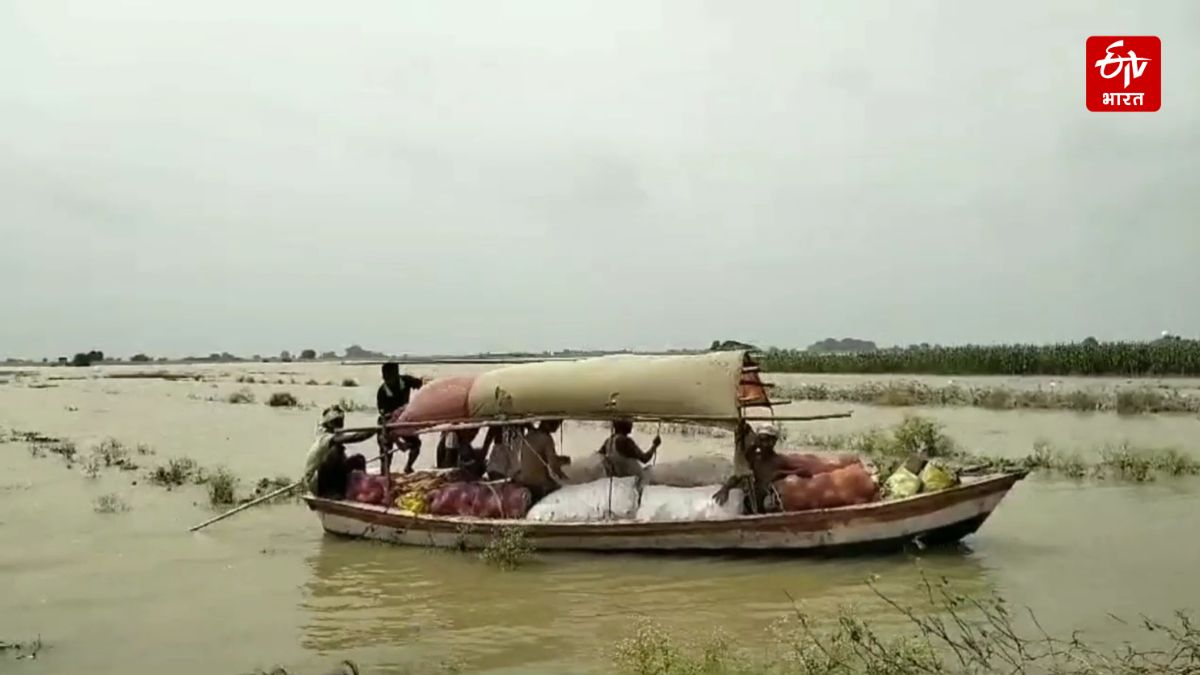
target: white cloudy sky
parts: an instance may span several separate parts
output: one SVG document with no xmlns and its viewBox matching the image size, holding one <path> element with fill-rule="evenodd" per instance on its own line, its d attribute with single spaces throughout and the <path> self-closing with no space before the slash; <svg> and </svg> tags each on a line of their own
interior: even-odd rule
<svg viewBox="0 0 1200 675">
<path fill-rule="evenodd" d="M 270 352 L 360 344 L 397 353 L 569 347 L 682 347 L 730 336 L 763 344 L 802 345 L 829 335 L 871 338 L 884 343 L 1142 338 L 1165 330 L 1200 335 L 1200 3 L 1188 0 L 1148 2 L 577 1 L 213 0 L 202 3 L 118 0 L 0 0 L 0 355 L 49 356 L 95 347 L 110 353 Z M 1164 103 L 1158 114 L 1095 114 L 1084 110 L 1084 40 L 1090 34 L 1158 34 L 1163 40 Z"/>
</svg>

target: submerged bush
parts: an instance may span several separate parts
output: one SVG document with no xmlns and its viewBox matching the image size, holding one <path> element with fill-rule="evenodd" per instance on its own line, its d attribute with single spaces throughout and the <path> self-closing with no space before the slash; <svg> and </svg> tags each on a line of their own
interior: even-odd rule
<svg viewBox="0 0 1200 675">
<path fill-rule="evenodd" d="M 335 405 L 345 412 L 358 412 L 369 411 L 375 409 L 371 406 L 348 398 L 342 397 Z"/>
<path fill-rule="evenodd" d="M 166 464 L 155 467 L 148 476 L 151 483 L 169 488 L 182 486 L 198 476 L 199 467 L 196 461 L 190 458 L 170 458 Z"/>
<path fill-rule="evenodd" d="M 272 407 L 294 407 L 298 405 L 298 401 L 295 396 L 287 392 L 276 392 L 271 394 L 267 404 Z"/>
<path fill-rule="evenodd" d="M 1089 478 L 1142 482 L 1154 480 L 1158 476 L 1185 476 L 1200 475 L 1200 461 L 1175 448 L 1137 448 L 1125 443 L 1105 445 L 1095 449 L 1099 460 L 1089 462 L 1077 451 L 1062 451 L 1041 440 L 1035 443 L 1030 454 L 1022 458 L 997 457 L 965 452 L 959 449 L 953 439 L 943 433 L 940 425 L 926 418 L 910 415 L 900 424 L 890 429 L 872 429 L 859 433 L 840 435 L 810 435 L 802 439 L 802 444 L 861 454 L 875 463 L 885 478 L 907 457 L 918 452 L 927 456 L 946 460 L 953 466 L 974 471 L 1029 469 L 1075 479 Z"/>
<path fill-rule="evenodd" d="M 914 381 L 887 381 L 883 382 L 868 382 L 842 387 L 823 384 L 782 386 L 776 389 L 779 396 L 795 400 L 827 400 L 864 403 L 873 405 L 906 407 L 923 406 L 972 406 L 996 410 L 1029 409 L 1069 410 L 1082 412 L 1115 411 L 1121 414 L 1156 413 L 1200 413 L 1200 396 L 1187 395 L 1174 390 L 1158 390 L 1145 387 L 1125 387 L 1110 391 L 1059 388 L 1024 390 L 1013 389 L 1005 386 L 968 388 L 955 384 L 937 387 Z"/>
<path fill-rule="evenodd" d="M 353 378 L 346 378 L 341 381 L 341 386 L 346 387 L 355 387 L 359 386 L 359 382 Z"/>
<path fill-rule="evenodd" d="M 122 512 L 129 510 L 129 505 L 118 495 L 114 493 L 102 495 L 96 499 L 94 506 L 94 510 L 99 513 L 110 514 Z"/>
<path fill-rule="evenodd" d="M 486 545 L 480 554 L 481 559 L 490 564 L 506 570 L 514 569 L 525 563 L 535 552 L 533 545 L 529 542 L 523 529 L 515 527 L 505 527 L 494 530 Z"/>
<path fill-rule="evenodd" d="M 227 468 L 222 465 L 207 473 L 204 478 L 207 488 L 209 498 L 211 506 L 224 506 L 236 503 L 236 489 L 240 479 Z"/>
<path fill-rule="evenodd" d="M 104 467 L 115 467 L 125 471 L 137 470 L 138 466 L 131 460 L 129 448 L 116 439 L 111 437 L 101 442 L 93 451 L 93 455 L 99 458 Z"/>
<path fill-rule="evenodd" d="M 232 393 L 227 397 L 227 402 L 234 404 L 250 404 L 254 403 L 256 399 L 253 392 L 246 388 L 242 388 Z"/>
</svg>

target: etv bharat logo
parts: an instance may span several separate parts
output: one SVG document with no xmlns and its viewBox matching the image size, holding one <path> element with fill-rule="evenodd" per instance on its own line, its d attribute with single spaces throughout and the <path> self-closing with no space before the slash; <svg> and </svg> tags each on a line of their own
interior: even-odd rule
<svg viewBox="0 0 1200 675">
<path fill-rule="evenodd" d="M 1086 77 L 1086 105 L 1088 110 L 1098 112 L 1151 112 L 1159 110 L 1161 103 L 1161 42 L 1157 36 L 1092 36 L 1087 39 L 1085 49 L 1087 66 Z"/>
</svg>

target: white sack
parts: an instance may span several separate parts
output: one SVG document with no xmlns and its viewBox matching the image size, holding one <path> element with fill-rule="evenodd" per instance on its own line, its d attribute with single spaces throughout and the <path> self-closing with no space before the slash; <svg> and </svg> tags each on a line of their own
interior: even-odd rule
<svg viewBox="0 0 1200 675">
<path fill-rule="evenodd" d="M 705 455 L 670 461 L 661 461 L 646 469 L 646 482 L 650 485 L 659 485 L 689 488 L 723 483 L 733 474 L 733 464 L 728 458 L 717 455 Z"/>
<path fill-rule="evenodd" d="M 686 488 L 650 485 L 644 488 L 636 515 L 637 521 L 689 521 L 722 520 L 733 518 L 742 514 L 744 492 L 738 489 L 731 490 L 727 502 L 723 505 L 718 505 L 712 497 L 722 486 L 716 485 Z"/>
<path fill-rule="evenodd" d="M 527 520 L 557 522 L 583 522 L 609 520 L 631 520 L 637 511 L 639 503 L 639 495 L 634 477 L 612 478 L 606 478 L 578 485 L 566 485 L 555 491 L 533 505 L 526 516 Z"/>
</svg>

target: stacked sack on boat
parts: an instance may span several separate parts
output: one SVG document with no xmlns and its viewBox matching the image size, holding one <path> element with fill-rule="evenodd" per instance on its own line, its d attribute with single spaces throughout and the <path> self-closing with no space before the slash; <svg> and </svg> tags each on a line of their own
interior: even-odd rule
<svg viewBox="0 0 1200 675">
<path fill-rule="evenodd" d="M 417 514 L 429 512 L 430 496 L 434 491 L 447 484 L 459 479 L 458 471 L 424 471 L 411 474 L 394 476 L 392 493 L 393 497 L 392 503 L 399 509 Z"/>
<path fill-rule="evenodd" d="M 878 498 L 878 487 L 874 478 L 861 459 L 853 455 L 821 455 L 809 453 L 780 453 L 786 460 L 789 468 L 808 474 L 809 479 L 793 474 L 772 483 L 775 506 L 782 511 L 799 511 L 846 506 L 872 502 Z"/>
<path fill-rule="evenodd" d="M 389 481 L 386 476 L 370 474 L 360 470 L 350 471 L 347 481 L 346 497 L 351 500 L 363 503 L 381 505 L 390 503 L 392 494 Z"/>
<path fill-rule="evenodd" d="M 930 461 L 915 456 L 895 471 L 885 482 L 884 491 L 889 498 L 897 499 L 910 497 L 920 493 L 936 492 L 959 484 L 959 478 L 950 468 L 936 461 Z"/>
<path fill-rule="evenodd" d="M 518 484 L 505 482 L 454 482 L 442 486 L 429 493 L 428 502 L 429 513 L 441 516 L 459 516 L 494 519 L 519 519 L 525 517 L 530 508 L 532 496 L 528 489 Z"/>
</svg>

